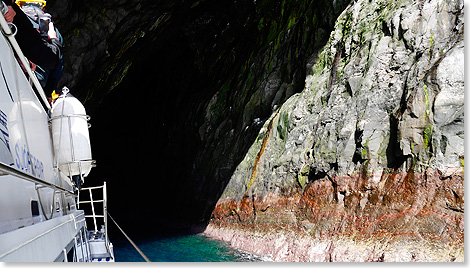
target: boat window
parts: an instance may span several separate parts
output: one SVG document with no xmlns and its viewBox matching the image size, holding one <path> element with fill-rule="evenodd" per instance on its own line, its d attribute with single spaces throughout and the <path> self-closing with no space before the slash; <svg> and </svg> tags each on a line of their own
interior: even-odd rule
<svg viewBox="0 0 470 268">
<path fill-rule="evenodd" d="M 38 216 L 40 215 L 39 210 L 39 204 L 37 200 L 32 200 L 31 203 L 31 210 L 33 218 L 34 216 Z"/>
</svg>

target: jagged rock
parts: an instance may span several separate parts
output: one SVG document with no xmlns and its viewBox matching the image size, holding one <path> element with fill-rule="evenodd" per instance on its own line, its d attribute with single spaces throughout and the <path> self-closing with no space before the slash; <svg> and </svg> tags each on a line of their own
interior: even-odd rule
<svg viewBox="0 0 470 268">
<path fill-rule="evenodd" d="M 306 230 L 307 239 L 321 239 L 310 243 L 317 249 L 302 260 L 363 261 L 446 261 L 463 260 L 463 211 L 458 208 L 463 200 L 463 173 L 464 139 L 463 132 L 464 84 L 463 1 L 359 1 L 351 3 L 336 21 L 335 28 L 323 50 L 311 60 L 311 73 L 307 76 L 305 90 L 289 98 L 262 128 L 257 139 L 235 172 L 213 214 L 212 228 L 233 228 L 249 235 L 277 230 L 281 237 L 301 227 Z M 293 249 L 292 256 L 286 259 L 283 254 L 270 251 L 261 254 L 274 254 L 273 259 L 294 261 L 298 251 Z M 364 255 L 353 248 L 362 243 L 367 244 L 364 248 L 375 248 Z M 285 219 L 275 223 L 264 220 L 272 217 Z M 229 211 L 233 211 L 242 216 L 234 221 Z M 284 251 L 295 247 L 294 242 L 289 242 Z M 325 250 L 321 243 L 332 243 Z M 264 212 L 259 212 L 261 207 L 271 207 Z M 276 247 L 267 241 L 265 248 Z M 450 192 L 456 192 L 455 198 L 451 199 Z"/>
</svg>

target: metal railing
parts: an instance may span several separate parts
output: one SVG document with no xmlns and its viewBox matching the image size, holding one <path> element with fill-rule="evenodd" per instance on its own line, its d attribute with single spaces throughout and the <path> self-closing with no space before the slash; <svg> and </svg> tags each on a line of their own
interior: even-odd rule
<svg viewBox="0 0 470 268">
<path fill-rule="evenodd" d="M 31 175 L 25 173 L 5 164 L 0 162 L 0 172 L 6 174 L 13 175 L 21 179 L 32 182 L 39 185 L 47 187 L 52 188 L 58 191 L 65 192 L 63 193 L 74 195 L 73 191 L 68 190 L 62 187 L 56 185 L 52 183 L 42 180 Z"/>
<path fill-rule="evenodd" d="M 86 218 L 92 218 L 95 232 L 98 232 L 98 228 L 97 219 L 102 218 L 103 219 L 104 227 L 105 242 L 107 247 L 109 244 L 107 218 L 107 193 L 106 182 L 104 182 L 103 186 L 90 187 L 82 188 L 78 194 L 78 199 L 77 203 L 79 210 L 84 208 L 80 208 L 80 204 L 90 204 L 91 208 L 91 215 L 84 214 Z M 96 200 L 93 199 L 93 190 L 99 190 L 102 189 L 102 199 Z M 95 207 L 95 203 L 102 203 L 103 209 L 103 214 L 97 214 Z M 80 200 L 80 196 L 82 191 L 88 191 L 89 196 L 89 200 Z"/>
</svg>

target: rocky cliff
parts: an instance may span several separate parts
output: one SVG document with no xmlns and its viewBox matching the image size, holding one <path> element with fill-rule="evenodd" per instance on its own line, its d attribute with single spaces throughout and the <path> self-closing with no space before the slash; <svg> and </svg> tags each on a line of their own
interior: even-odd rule
<svg viewBox="0 0 470 268">
<path fill-rule="evenodd" d="M 464 221 L 464 44 L 463 1 L 358 1 L 351 3 L 338 18 L 328 42 L 319 53 L 313 54 L 307 66 L 308 73 L 303 91 L 290 97 L 265 123 L 256 140 L 234 173 L 214 211 L 208 233 L 230 241 L 236 246 L 273 256 L 274 260 L 330 261 L 463 261 Z"/>
</svg>

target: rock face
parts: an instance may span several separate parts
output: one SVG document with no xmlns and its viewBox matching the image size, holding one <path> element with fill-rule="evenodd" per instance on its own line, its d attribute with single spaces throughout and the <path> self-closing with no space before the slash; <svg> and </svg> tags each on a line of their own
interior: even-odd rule
<svg viewBox="0 0 470 268">
<path fill-rule="evenodd" d="M 271 254 L 274 260 L 289 261 L 464 261 L 464 235 L 464 19 L 463 1 L 379 1 L 353 0 L 339 17 L 326 45 L 308 61 L 305 89 L 289 98 L 265 123 L 256 140 L 234 173 L 215 209 L 207 233 L 230 241 L 235 245 L 262 254 Z"/>
</svg>

